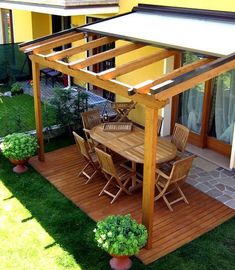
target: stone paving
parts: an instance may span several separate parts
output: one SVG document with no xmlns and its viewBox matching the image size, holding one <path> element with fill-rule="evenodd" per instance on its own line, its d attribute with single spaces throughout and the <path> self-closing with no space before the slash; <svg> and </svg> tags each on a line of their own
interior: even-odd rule
<svg viewBox="0 0 235 270">
<path fill-rule="evenodd" d="M 113 117 L 117 114 L 112 110 L 111 106 L 111 102 L 106 100 L 105 98 L 99 96 L 92 93 L 93 92 L 83 90 L 83 89 L 76 86 L 75 87 L 73 86 L 72 88 L 74 92 L 74 97 L 75 97 L 78 91 L 85 91 L 88 95 L 88 107 L 91 108 L 96 107 L 100 110 L 100 114 L 103 115 L 106 111 L 108 115 L 108 117 Z M 62 84 L 57 81 L 54 83 L 54 87 L 52 87 L 52 84 L 48 82 L 46 85 L 45 80 L 43 77 L 40 82 L 41 92 L 41 100 L 45 102 L 45 101 L 49 101 L 53 96 L 53 88 L 64 88 L 63 84 Z M 33 95 L 33 91 L 32 87 L 29 82 L 29 81 L 21 83 L 25 93 L 32 95 Z"/>
<path fill-rule="evenodd" d="M 207 170 L 198 166 L 194 164 L 190 172 L 186 182 L 205 193 L 221 202 L 231 208 L 235 210 L 235 171 L 229 171 L 221 167 L 214 166 L 214 168 Z M 198 156 L 195 160 L 199 159 L 203 162 L 209 163 L 205 161 Z"/>
</svg>

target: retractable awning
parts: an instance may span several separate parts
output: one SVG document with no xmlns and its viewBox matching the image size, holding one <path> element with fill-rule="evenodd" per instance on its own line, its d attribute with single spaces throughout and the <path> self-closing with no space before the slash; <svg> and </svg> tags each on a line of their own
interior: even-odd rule
<svg viewBox="0 0 235 270">
<path fill-rule="evenodd" d="M 235 33 L 235 18 L 234 14 L 228 17 L 216 14 L 213 16 L 201 11 L 192 14 L 188 11 L 187 13 L 181 13 L 176 9 L 160 7 L 161 8 L 156 8 L 156 6 L 147 8 L 141 6 L 134 9 L 134 12 L 127 14 L 115 17 L 87 26 L 81 28 L 86 31 L 99 33 L 103 35 L 114 36 L 119 38 L 151 44 L 160 47 L 190 51 L 205 55 L 212 55 L 218 57 L 227 55 L 233 53 L 235 50 L 232 38 Z"/>
</svg>

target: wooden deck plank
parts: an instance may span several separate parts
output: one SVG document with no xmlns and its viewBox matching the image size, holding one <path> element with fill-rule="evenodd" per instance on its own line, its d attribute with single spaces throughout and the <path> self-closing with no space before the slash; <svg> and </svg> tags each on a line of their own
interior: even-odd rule
<svg viewBox="0 0 235 270">
<path fill-rule="evenodd" d="M 189 242 L 214 228 L 234 216 L 235 211 L 189 185 L 184 184 L 183 190 L 189 201 L 190 205 L 180 202 L 174 206 L 174 212 L 170 212 L 162 200 L 156 201 L 154 212 L 153 243 L 153 248 L 149 250 L 142 249 L 138 255 L 138 257 L 143 263 L 148 264 L 164 256 Z M 85 184 L 85 178 L 82 177 L 78 178 L 78 173 L 85 164 L 83 158 L 78 154 L 75 146 L 70 146 L 46 154 L 46 162 L 39 162 L 36 156 L 30 160 L 31 165 L 60 191 L 76 205 L 89 215 L 95 221 L 99 220 L 110 214 L 125 214 L 129 213 L 139 222 L 141 222 L 142 216 L 142 203 L 141 190 L 136 191 L 132 196 L 122 194 L 115 204 L 110 205 L 110 199 L 107 195 L 98 196 L 105 183 L 105 179 L 102 174 L 98 174 L 91 183 Z"/>
</svg>

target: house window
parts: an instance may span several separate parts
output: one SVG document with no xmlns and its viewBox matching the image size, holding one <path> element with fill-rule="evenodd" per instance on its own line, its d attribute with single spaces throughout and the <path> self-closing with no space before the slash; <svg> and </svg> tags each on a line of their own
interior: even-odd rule
<svg viewBox="0 0 235 270">
<path fill-rule="evenodd" d="M 7 9 L 2 9 L 1 12 L 2 30 L 2 40 L 4 44 L 9 43 L 14 43 L 13 28 L 12 11 Z"/>
<path fill-rule="evenodd" d="M 114 67 L 115 67 L 115 59 L 114 57 L 98 63 L 88 67 L 88 70 L 98 73 Z M 94 85 L 90 84 L 88 84 L 88 90 L 94 92 L 94 93 L 103 97 L 111 101 L 115 101 L 115 94 L 106 90 L 100 88 Z M 114 48 L 115 48 L 115 42 L 111 42 L 113 43 L 110 43 L 88 51 L 87 56 L 88 57 L 89 57 L 96 54 L 110 50 Z M 91 23 L 95 22 L 99 20 L 98 18 L 88 17 L 87 18 L 87 23 Z M 91 41 L 100 38 L 99 34 L 88 37 L 87 41 Z"/>
</svg>

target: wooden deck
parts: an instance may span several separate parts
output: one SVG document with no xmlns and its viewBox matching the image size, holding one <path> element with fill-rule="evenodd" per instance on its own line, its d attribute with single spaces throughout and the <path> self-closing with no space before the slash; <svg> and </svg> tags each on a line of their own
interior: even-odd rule
<svg viewBox="0 0 235 270">
<path fill-rule="evenodd" d="M 174 213 L 170 212 L 162 201 L 155 202 L 155 207 L 153 240 L 153 248 L 150 250 L 142 249 L 138 257 L 144 264 L 148 264 L 173 251 L 203 234 L 234 216 L 234 211 L 226 206 L 189 185 L 185 184 L 183 189 L 191 205 L 180 202 L 174 206 Z M 98 197 L 98 195 L 105 182 L 104 177 L 99 175 L 90 183 L 85 186 L 83 177 L 78 179 L 77 174 L 80 168 L 84 165 L 84 161 L 82 157 L 78 155 L 77 150 L 74 145 L 45 154 L 46 156 L 46 162 L 39 162 L 36 156 L 30 160 L 32 166 L 61 192 L 94 220 L 97 221 L 111 214 L 122 214 L 131 213 L 132 217 L 141 223 L 141 190 L 130 196 L 124 194 L 112 205 L 110 205 L 110 198 L 105 195 Z"/>
</svg>

